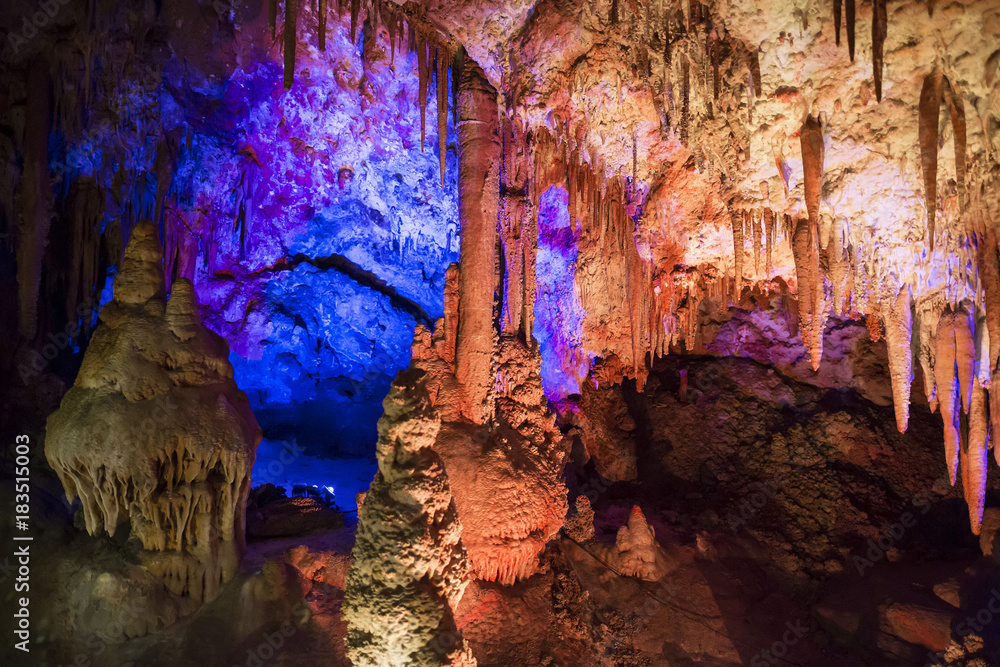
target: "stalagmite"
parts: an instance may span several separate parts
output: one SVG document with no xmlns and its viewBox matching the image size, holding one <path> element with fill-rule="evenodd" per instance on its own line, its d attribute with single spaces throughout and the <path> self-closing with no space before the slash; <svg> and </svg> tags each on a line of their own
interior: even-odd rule
<svg viewBox="0 0 1000 667">
<path fill-rule="evenodd" d="M 886 0 L 873 0 L 872 38 L 874 81 L 877 101 L 881 102 L 882 96 L 883 50 L 887 32 L 887 19 Z"/>
<path fill-rule="evenodd" d="M 52 210 L 53 194 L 50 187 L 48 146 L 50 126 L 50 83 L 46 63 L 39 58 L 28 68 L 26 114 L 24 125 L 24 162 L 21 188 L 23 195 L 23 215 L 20 222 L 17 241 L 18 323 L 20 334 L 26 339 L 34 338 L 37 329 L 39 294 L 43 258 L 48 239 Z"/>
<path fill-rule="evenodd" d="M 455 622 L 455 611 L 468 583 L 469 560 L 461 539 L 462 531 L 448 474 L 433 447 L 442 421 L 434 411 L 422 373 L 411 369 L 398 375 L 383 403 L 385 411 L 378 424 L 377 472 L 358 514 L 358 527 L 344 594 L 343 617 L 347 624 L 347 654 L 353 664 L 362 667 L 379 667 L 404 664 L 422 667 L 473 667 L 476 663 Z"/>
<path fill-rule="evenodd" d="M 913 379 L 911 342 L 912 322 L 910 288 L 905 284 L 899 291 L 896 297 L 885 302 L 882 307 L 885 330 L 885 334 L 897 427 L 900 433 L 906 432 L 909 416 L 910 389 Z"/>
<path fill-rule="evenodd" d="M 467 391 L 472 420 L 482 423 L 492 412 L 488 403 L 492 382 L 493 310 L 495 274 L 494 250 L 496 245 L 499 202 L 499 166 L 501 162 L 496 94 L 479 67 L 470 62 L 464 66 L 459 91 L 459 122 L 457 126 L 459 169 L 458 181 L 461 234 L 460 261 L 460 314 L 456 354 L 456 375 Z"/>
<path fill-rule="evenodd" d="M 959 429 L 959 392 L 956 376 L 956 360 L 955 315 L 948 308 L 940 317 L 935 338 L 934 374 L 940 410 L 944 426 L 944 437 L 947 468 L 951 485 L 955 484 L 959 457 L 960 440 Z"/>
<path fill-rule="evenodd" d="M 985 503 L 989 438 L 989 433 L 986 403 L 986 390 L 976 381 L 973 389 L 969 416 L 968 437 L 967 442 L 962 445 L 961 460 L 963 489 L 969 512 L 970 522 L 973 534 L 980 534 Z"/>
<path fill-rule="evenodd" d="M 101 321 L 84 356 L 76 381 L 46 425 L 45 456 L 57 473 L 70 501 L 79 495 L 88 532 L 115 534 L 120 522 L 128 520 L 132 536 L 143 546 L 138 555 L 143 565 L 177 595 L 186 595 L 198 602 L 213 599 L 222 584 L 234 577 L 244 546 L 245 509 L 255 451 L 262 435 L 245 396 L 235 385 L 226 342 L 201 324 L 191 282 L 178 279 L 165 303 L 161 250 L 156 229 L 146 222 L 135 226 L 114 286 L 114 297 L 100 312 Z"/>
<path fill-rule="evenodd" d="M 971 397 L 975 375 L 976 359 L 975 336 L 974 328 L 975 324 L 974 316 L 964 305 L 954 312 L 954 324 L 956 344 L 956 360 L 957 374 L 963 411 L 968 414 L 971 402 Z"/>
<path fill-rule="evenodd" d="M 294 81 L 296 46 L 297 4 L 300 0 L 285 0 L 284 48 L 284 86 L 286 90 L 290 89 Z"/>
</svg>

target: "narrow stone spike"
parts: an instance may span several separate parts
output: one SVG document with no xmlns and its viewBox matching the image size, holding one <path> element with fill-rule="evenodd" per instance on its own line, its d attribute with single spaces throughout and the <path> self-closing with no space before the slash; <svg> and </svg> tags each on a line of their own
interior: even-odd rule
<svg viewBox="0 0 1000 667">
<path fill-rule="evenodd" d="M 849 56 L 852 63 L 854 59 L 855 49 L 855 0 L 844 0 L 845 4 L 846 31 L 847 33 Z"/>
<path fill-rule="evenodd" d="M 917 321 L 917 355 L 921 368 L 925 395 L 928 401 L 930 411 L 933 413 L 938 408 L 938 399 L 936 389 L 934 369 L 934 361 L 936 353 L 936 332 L 939 324 L 940 308 L 928 299 L 917 305 L 916 311 Z"/>
<path fill-rule="evenodd" d="M 840 46 L 841 40 L 841 22 L 842 6 L 843 0 L 834 0 L 833 10 L 835 29 L 835 42 L 837 46 Z"/>
<path fill-rule="evenodd" d="M 755 278 L 759 279 L 761 270 L 761 252 L 762 238 L 761 221 L 751 214 L 751 224 L 754 247 L 755 274 Z"/>
<path fill-rule="evenodd" d="M 417 102 L 419 109 L 421 132 L 421 151 L 423 151 L 425 140 L 425 119 L 428 83 L 428 74 L 427 49 L 423 35 L 418 32 L 416 36 L 416 47 L 418 70 L 418 91 Z"/>
<path fill-rule="evenodd" d="M 895 298 L 883 304 L 882 309 L 885 327 L 885 333 L 897 428 L 902 434 L 907 429 L 909 415 L 910 389 L 913 378 L 911 342 L 912 330 L 911 300 L 909 285 L 904 285 Z"/>
<path fill-rule="evenodd" d="M 934 372 L 940 409 L 943 422 L 943 430 L 946 455 L 946 464 L 951 485 L 955 484 L 956 479 L 960 445 L 959 426 L 959 394 L 956 378 L 956 353 L 954 316 L 949 307 L 940 317 L 935 338 L 935 349 Z"/>
<path fill-rule="evenodd" d="M 800 335 L 809 354 L 812 368 L 818 370 L 822 357 L 823 340 L 822 336 L 825 322 L 824 312 L 817 305 L 816 295 L 822 288 L 822 277 L 818 270 L 818 250 L 813 247 L 817 244 L 816 235 L 812 233 L 807 219 L 800 219 L 796 225 L 791 244 L 795 263 L 797 284 L 797 304 Z"/>
<path fill-rule="evenodd" d="M 272 40 L 276 37 L 277 4 L 277 0 L 269 0 L 268 11 L 269 9 L 269 25 L 271 32 Z"/>
<path fill-rule="evenodd" d="M 731 216 L 734 250 L 734 267 L 735 293 L 733 299 L 734 303 L 738 305 L 740 301 L 742 292 L 744 243 L 743 229 L 744 223 L 744 212 L 733 212 Z"/>
<path fill-rule="evenodd" d="M 772 256 L 775 237 L 775 216 L 769 207 L 764 210 L 764 218 L 766 229 L 766 278 L 770 279 L 773 267 Z"/>
<path fill-rule="evenodd" d="M 966 195 L 966 158 L 967 130 L 963 99 L 954 86 L 948 79 L 943 79 L 946 86 L 944 93 L 946 102 L 950 113 L 954 135 L 954 147 L 956 166 L 956 180 L 959 193 L 960 210 L 964 211 Z"/>
<path fill-rule="evenodd" d="M 980 531 L 985 503 L 989 438 L 989 432 L 986 405 L 986 390 L 976 381 L 972 394 L 971 407 L 969 418 L 968 441 L 964 443 L 961 455 L 961 463 L 964 495 L 968 506 L 970 522 L 973 534 L 979 535 Z"/>
<path fill-rule="evenodd" d="M 751 79 L 754 89 L 754 96 L 759 98 L 762 94 L 761 74 L 760 67 L 758 48 L 753 48 L 749 50 L 749 64 Z"/>
<path fill-rule="evenodd" d="M 300 0 L 285 0 L 284 50 L 284 87 L 286 90 L 290 89 L 294 81 L 296 41 L 297 2 Z"/>
<path fill-rule="evenodd" d="M 873 0 L 872 38 L 874 81 L 877 101 L 881 102 L 882 94 L 882 77 L 884 61 L 883 54 L 883 48 L 887 33 L 887 19 L 886 0 Z"/>
<path fill-rule="evenodd" d="M 819 120 L 808 115 L 800 131 L 800 141 L 803 165 L 805 196 L 805 202 L 809 216 L 810 224 L 814 226 L 818 224 L 820 202 L 822 187 L 822 176 L 824 156 L 824 149 L 822 131 Z"/>
<path fill-rule="evenodd" d="M 964 305 L 954 313 L 954 326 L 955 334 L 957 374 L 959 385 L 963 412 L 969 414 L 971 397 L 975 374 L 975 366 L 976 354 L 974 328 L 974 317 Z"/>
<path fill-rule="evenodd" d="M 924 195 L 927 214 L 927 234 L 929 250 L 934 251 L 935 221 L 937 198 L 937 145 L 939 125 L 939 110 L 942 92 L 943 76 L 940 71 L 936 70 L 925 77 L 922 87 L 919 104 L 918 134 L 924 183 Z"/>
<path fill-rule="evenodd" d="M 437 60 L 437 110 L 440 175 L 442 186 L 444 186 L 446 161 L 447 139 L 448 91 L 447 87 L 448 65 L 449 57 L 444 51 L 444 47 L 438 47 Z"/>
<path fill-rule="evenodd" d="M 351 0 L 351 15 L 350 32 L 352 44 L 356 42 L 356 32 L 360 6 L 360 0 Z"/>
<path fill-rule="evenodd" d="M 318 44 L 320 52 L 325 52 L 326 40 L 327 16 L 327 0 L 319 0 L 318 9 L 319 16 L 318 39 Z"/>
</svg>

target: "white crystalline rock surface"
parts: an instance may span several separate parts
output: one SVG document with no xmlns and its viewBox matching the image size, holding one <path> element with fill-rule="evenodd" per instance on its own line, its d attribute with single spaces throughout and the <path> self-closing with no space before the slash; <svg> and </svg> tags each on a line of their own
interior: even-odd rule
<svg viewBox="0 0 1000 667">
<path fill-rule="evenodd" d="M 461 540 L 462 530 L 445 467 L 432 447 L 440 428 L 440 417 L 434 413 L 419 371 L 401 372 L 384 402 L 384 416 L 380 419 L 377 452 L 379 469 L 359 511 L 359 522 L 346 586 L 343 616 L 348 625 L 347 654 L 357 667 L 389 667 L 398 665 L 471 667 L 477 664 L 455 624 L 454 611 L 468 583 L 469 563 Z"/>
<path fill-rule="evenodd" d="M 144 548 L 143 565 L 175 592 L 199 601 L 213 598 L 222 584 L 233 576 L 243 551 L 246 501 L 250 486 L 250 475 L 261 434 L 246 397 L 235 385 L 226 342 L 202 325 L 191 283 L 183 279 L 176 282 L 168 302 L 164 297 L 161 248 L 156 229 L 145 222 L 134 228 L 114 290 L 114 298 L 101 310 L 100 322 L 84 357 L 76 382 L 47 422 L 45 454 L 61 481 L 70 501 L 79 495 L 89 533 L 113 532 L 125 519 Z"/>
</svg>

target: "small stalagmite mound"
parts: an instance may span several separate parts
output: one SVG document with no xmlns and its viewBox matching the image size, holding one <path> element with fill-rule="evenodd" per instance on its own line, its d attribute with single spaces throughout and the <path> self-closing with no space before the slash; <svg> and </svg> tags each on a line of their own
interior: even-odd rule
<svg viewBox="0 0 1000 667">
<path fill-rule="evenodd" d="M 228 343 L 201 324 L 191 283 L 183 279 L 175 282 L 169 302 L 165 299 L 161 247 L 155 227 L 143 222 L 134 228 L 114 290 L 114 298 L 105 306 L 74 385 L 47 422 L 45 455 L 59 477 L 69 500 L 80 498 L 88 532 L 113 534 L 124 522 L 143 545 L 142 564 L 172 592 L 201 602 L 211 600 L 236 571 L 244 546 L 245 511 L 251 472 L 261 432 L 244 393 L 237 388 L 228 358 Z"/>
<path fill-rule="evenodd" d="M 654 528 L 650 527 L 639 506 L 634 506 L 630 514 L 628 524 L 619 529 L 614 547 L 609 549 L 608 558 L 618 571 L 628 576 L 633 576 L 646 581 L 658 581 L 670 571 L 670 560 L 656 540 Z"/>
</svg>

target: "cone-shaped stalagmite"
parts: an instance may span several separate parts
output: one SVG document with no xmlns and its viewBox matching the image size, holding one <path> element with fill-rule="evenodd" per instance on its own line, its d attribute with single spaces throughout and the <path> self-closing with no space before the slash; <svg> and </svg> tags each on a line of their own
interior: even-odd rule
<svg viewBox="0 0 1000 667">
<path fill-rule="evenodd" d="M 980 533 L 985 500 L 989 438 L 986 408 L 986 391 L 976 381 L 972 393 L 967 442 L 963 443 L 961 454 L 961 464 L 964 495 L 968 506 L 971 527 L 974 534 Z"/>
<path fill-rule="evenodd" d="M 479 67 L 470 61 L 463 68 L 458 97 L 459 122 L 457 126 L 459 169 L 458 177 L 461 245 L 460 250 L 460 319 L 458 328 L 456 358 L 456 375 L 467 391 L 472 419 L 480 423 L 488 417 L 488 395 L 492 384 L 493 312 L 495 272 L 495 253 L 499 204 L 499 167 L 501 162 L 496 94 Z"/>
<path fill-rule="evenodd" d="M 935 339 L 935 348 L 934 371 L 938 401 L 943 422 L 946 463 L 951 484 L 955 483 L 958 464 L 960 443 L 959 428 L 959 393 L 956 377 L 955 315 L 949 308 L 940 316 Z"/>
<path fill-rule="evenodd" d="M 901 433 L 906 431 L 909 415 L 910 389 L 913 380 L 911 342 L 912 323 L 910 289 L 908 285 L 904 285 L 896 297 L 883 303 L 882 310 L 885 327 L 885 337 L 888 353 L 890 376 L 892 386 L 897 427 Z"/>
</svg>

